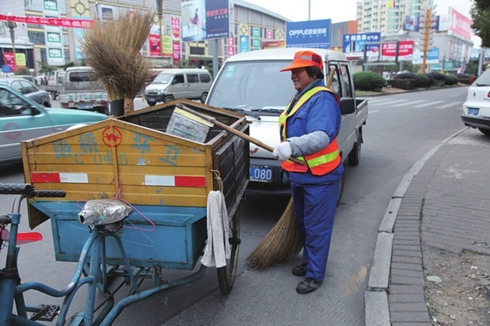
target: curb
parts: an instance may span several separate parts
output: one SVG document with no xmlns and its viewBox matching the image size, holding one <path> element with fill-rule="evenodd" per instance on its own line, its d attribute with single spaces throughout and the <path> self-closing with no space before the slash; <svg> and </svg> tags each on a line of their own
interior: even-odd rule
<svg viewBox="0 0 490 326">
<path fill-rule="evenodd" d="M 403 177 L 400 183 L 394 193 L 388 205 L 387 209 L 379 226 L 375 249 L 368 280 L 367 288 L 365 292 L 365 326 L 390 326 L 391 322 L 388 297 L 390 275 L 394 233 L 394 227 L 399 210 L 407 190 L 413 179 L 419 172 L 427 161 L 446 143 L 460 134 L 469 128 L 466 127 L 450 136 L 430 150 L 420 159 L 411 168 Z"/>
</svg>

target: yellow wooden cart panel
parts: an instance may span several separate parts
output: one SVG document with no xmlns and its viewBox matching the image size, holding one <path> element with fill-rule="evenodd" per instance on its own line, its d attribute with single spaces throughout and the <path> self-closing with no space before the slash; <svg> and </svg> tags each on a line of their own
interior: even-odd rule
<svg viewBox="0 0 490 326">
<path fill-rule="evenodd" d="M 248 144 L 243 140 L 213 126 L 206 141 L 202 143 L 167 134 L 165 130 L 176 104 L 170 103 L 137 111 L 128 116 L 115 118 L 111 117 L 103 121 L 75 129 L 28 141 L 22 142 L 23 161 L 26 182 L 34 185 L 36 189 L 64 190 L 68 195 L 61 200 L 80 202 L 103 197 L 110 198 L 122 198 L 134 205 L 157 205 L 205 207 L 208 193 L 217 188 L 216 175 L 232 185 L 225 194 L 231 210 L 237 207 L 237 203 L 233 196 L 240 193 L 248 179 Z M 188 101 L 179 101 L 201 113 L 208 114 L 242 131 L 248 132 L 248 125 L 244 117 L 233 113 Z M 30 226 L 35 227 L 47 217 L 37 216 L 35 212 L 29 211 Z M 49 199 L 42 199 L 59 201 L 61 198 Z M 237 185 L 233 186 L 233 180 L 237 180 Z"/>
</svg>

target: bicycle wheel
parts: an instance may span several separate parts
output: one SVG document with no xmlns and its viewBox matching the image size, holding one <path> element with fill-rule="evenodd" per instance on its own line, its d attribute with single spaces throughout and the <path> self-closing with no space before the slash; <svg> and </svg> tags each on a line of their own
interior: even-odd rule
<svg viewBox="0 0 490 326">
<path fill-rule="evenodd" d="M 231 246 L 231 250 L 230 259 L 227 259 L 227 265 L 223 267 L 217 269 L 218 280 L 220 289 L 223 294 L 229 294 L 231 291 L 235 280 L 238 262 L 239 246 L 241 242 L 240 235 L 240 220 L 238 210 L 237 210 L 234 215 L 232 219 L 231 228 L 231 236 L 229 240 Z"/>
</svg>

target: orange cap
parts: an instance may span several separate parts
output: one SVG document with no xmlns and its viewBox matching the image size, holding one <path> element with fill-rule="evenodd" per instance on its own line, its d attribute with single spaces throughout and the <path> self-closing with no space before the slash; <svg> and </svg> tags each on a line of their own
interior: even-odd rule
<svg viewBox="0 0 490 326">
<path fill-rule="evenodd" d="M 315 67 L 320 68 L 318 69 L 323 69 L 323 64 L 322 57 L 316 53 L 311 51 L 297 51 L 292 62 L 289 66 L 288 66 L 279 70 L 282 72 L 287 71 L 298 68 Z"/>
</svg>

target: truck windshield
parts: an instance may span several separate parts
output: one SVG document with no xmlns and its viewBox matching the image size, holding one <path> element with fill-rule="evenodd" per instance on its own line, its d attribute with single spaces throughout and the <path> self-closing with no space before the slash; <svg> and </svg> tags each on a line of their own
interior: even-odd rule
<svg viewBox="0 0 490 326">
<path fill-rule="evenodd" d="M 248 61 L 244 62 L 229 62 L 224 65 L 213 86 L 207 98 L 207 104 L 212 106 L 240 111 L 258 111 L 274 113 L 276 114 L 283 110 L 295 92 L 290 72 L 280 72 L 280 69 L 290 64 L 290 61 Z"/>
</svg>

